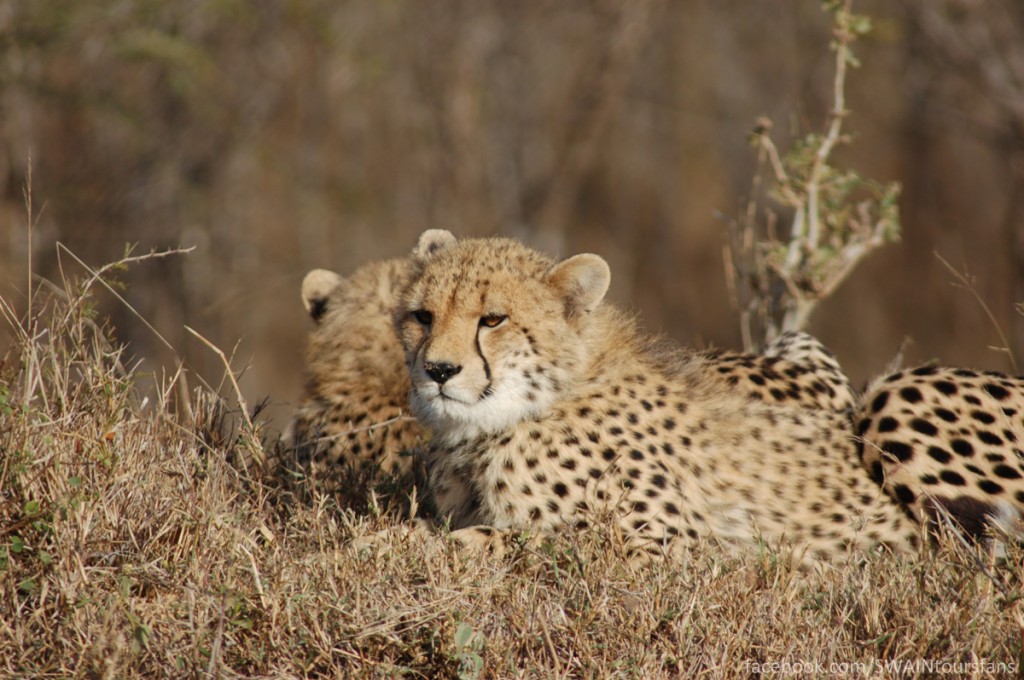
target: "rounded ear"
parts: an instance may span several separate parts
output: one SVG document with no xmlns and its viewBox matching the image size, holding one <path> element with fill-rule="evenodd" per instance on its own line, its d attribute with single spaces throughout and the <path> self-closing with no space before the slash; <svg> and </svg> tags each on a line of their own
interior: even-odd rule
<svg viewBox="0 0 1024 680">
<path fill-rule="evenodd" d="M 417 245 L 413 251 L 414 255 L 422 259 L 429 257 L 435 253 L 456 244 L 457 238 L 450 232 L 446 230 L 436 229 L 431 229 L 423 232 L 419 238 Z"/>
<path fill-rule="evenodd" d="M 590 312 L 597 308 L 604 297 L 610 284 L 610 268 L 604 259 L 595 254 L 579 254 L 560 262 L 551 269 L 548 275 L 548 283 L 561 293 L 565 302 L 567 315 Z"/>
<path fill-rule="evenodd" d="M 301 295 L 304 306 L 307 312 L 314 321 L 319 322 L 327 310 L 328 299 L 333 291 L 342 283 L 343 279 L 339 274 L 323 269 L 314 269 L 307 274 L 302 282 Z"/>
</svg>

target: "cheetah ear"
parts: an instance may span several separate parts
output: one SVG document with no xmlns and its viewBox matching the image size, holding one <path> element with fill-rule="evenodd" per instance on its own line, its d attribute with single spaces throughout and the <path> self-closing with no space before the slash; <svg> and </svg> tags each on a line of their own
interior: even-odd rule
<svg viewBox="0 0 1024 680">
<path fill-rule="evenodd" d="M 424 231 L 419 238 L 417 246 L 413 249 L 413 255 L 421 259 L 425 259 L 440 251 L 445 249 L 456 243 L 457 239 L 452 233 L 446 230 L 436 229 L 432 229 Z"/>
<path fill-rule="evenodd" d="M 599 256 L 592 254 L 579 254 L 563 261 L 553 267 L 548 274 L 549 285 L 561 292 L 565 300 L 567 317 L 579 313 L 588 313 L 597 308 L 607 292 L 610 282 L 610 269 L 605 260 Z"/>
<path fill-rule="evenodd" d="M 342 283 L 343 279 L 339 274 L 323 269 L 314 269 L 307 274 L 302 282 L 301 295 L 304 306 L 307 312 L 315 322 L 319 322 L 327 310 L 328 300 L 332 292 Z"/>
</svg>

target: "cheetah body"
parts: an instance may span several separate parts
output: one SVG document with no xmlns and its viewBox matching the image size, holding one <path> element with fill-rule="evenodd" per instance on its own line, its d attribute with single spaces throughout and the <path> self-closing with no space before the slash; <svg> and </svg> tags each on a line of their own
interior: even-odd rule
<svg viewBox="0 0 1024 680">
<path fill-rule="evenodd" d="M 631 319 L 602 300 L 610 279 L 607 265 L 596 255 L 579 255 L 558 263 L 514 241 L 499 239 L 457 241 L 447 232 L 429 231 L 422 236 L 415 256 L 420 268 L 399 306 L 398 322 L 411 378 L 410 402 L 414 413 L 434 432 L 427 456 L 429 488 L 439 514 L 447 517 L 456 537 L 470 542 L 522 529 L 549 531 L 611 514 L 629 546 L 648 552 L 674 550 L 709 538 L 736 549 L 763 541 L 775 546 L 792 542 L 817 558 L 881 543 L 909 550 L 917 541 L 917 524 L 872 482 L 860 466 L 849 428 L 849 391 L 840 371 L 834 381 L 784 357 L 685 352 L 641 333 Z"/>
</svg>

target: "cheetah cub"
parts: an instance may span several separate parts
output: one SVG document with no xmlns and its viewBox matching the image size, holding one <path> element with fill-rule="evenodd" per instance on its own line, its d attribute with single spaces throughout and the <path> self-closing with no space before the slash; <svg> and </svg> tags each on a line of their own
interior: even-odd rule
<svg viewBox="0 0 1024 680">
<path fill-rule="evenodd" d="M 285 436 L 284 475 L 309 479 L 321 492 L 333 493 L 343 489 L 365 491 L 383 474 L 398 481 L 400 487 L 413 480 L 413 451 L 423 438 L 423 430 L 410 414 L 406 403 L 410 385 L 404 365 L 402 349 L 394 329 L 394 312 L 400 290 L 408 283 L 413 267 L 408 258 L 365 264 L 347 278 L 321 268 L 308 273 L 302 284 L 302 301 L 313 323 L 306 350 L 307 383 L 295 416 Z"/>
<path fill-rule="evenodd" d="M 459 240 L 444 230 L 425 231 L 413 255 L 418 268 L 395 316 L 411 377 L 410 405 L 414 413 L 434 434 L 427 453 L 428 488 L 440 517 L 446 517 L 457 541 L 498 550 L 510 533 L 525 529 L 538 533 L 586 523 L 590 516 L 613 517 L 630 549 L 664 555 L 709 538 L 735 550 L 765 542 L 776 548 L 788 543 L 819 559 L 883 543 L 895 550 L 913 550 L 918 539 L 918 524 L 872 482 L 859 464 L 847 415 L 830 408 L 805 408 L 798 383 L 784 374 L 794 366 L 783 359 L 682 351 L 642 333 L 631 318 L 603 301 L 610 282 L 609 266 L 598 255 L 582 254 L 558 262 L 513 240 L 499 239 Z M 762 385 L 789 380 L 796 391 L 763 389 Z M 771 365 L 773 376 L 757 370 Z"/>
</svg>

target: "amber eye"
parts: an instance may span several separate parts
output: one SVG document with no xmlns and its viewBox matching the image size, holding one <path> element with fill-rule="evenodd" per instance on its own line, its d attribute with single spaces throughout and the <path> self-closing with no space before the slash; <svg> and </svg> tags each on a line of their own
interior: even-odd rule
<svg viewBox="0 0 1024 680">
<path fill-rule="evenodd" d="M 411 313 L 417 322 L 425 326 L 428 326 L 432 324 L 433 316 L 431 312 L 424 310 L 416 310 Z"/>
<path fill-rule="evenodd" d="M 496 314 L 489 314 L 491 315 L 486 315 L 480 318 L 479 324 L 481 327 L 494 328 L 498 326 L 506 320 L 508 316 Z"/>
</svg>

